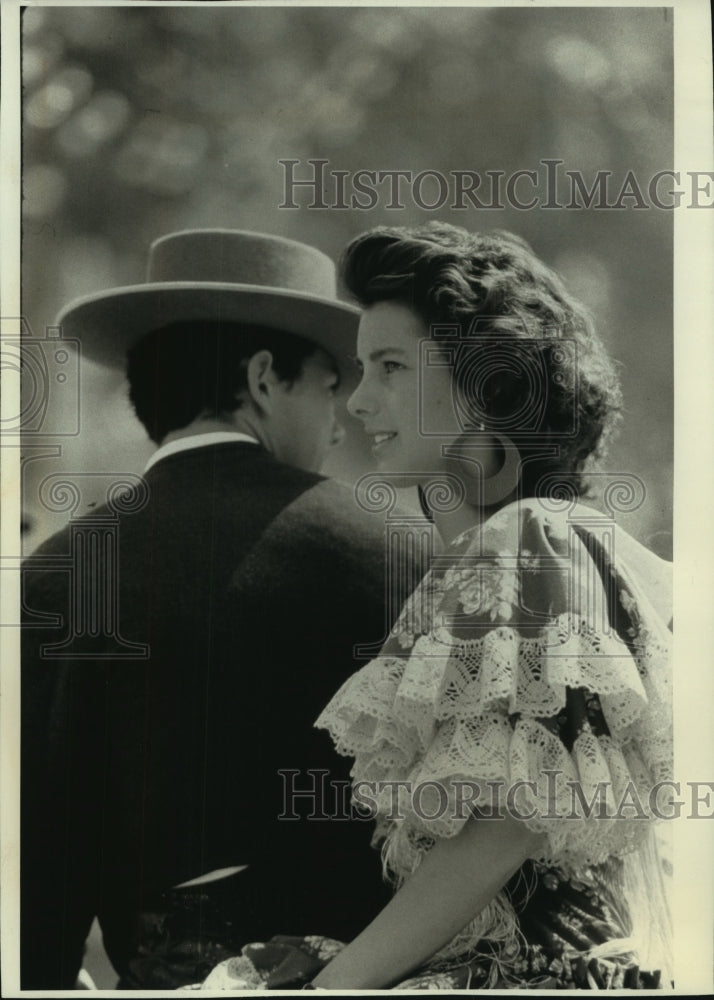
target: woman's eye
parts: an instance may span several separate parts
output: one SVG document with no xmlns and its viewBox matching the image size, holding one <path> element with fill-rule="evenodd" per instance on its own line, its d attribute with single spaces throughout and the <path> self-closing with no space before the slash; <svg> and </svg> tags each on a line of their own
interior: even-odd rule
<svg viewBox="0 0 714 1000">
<path fill-rule="evenodd" d="M 388 360 L 383 362 L 384 370 L 387 374 L 391 374 L 396 371 L 404 368 L 404 365 L 398 362 Z"/>
</svg>

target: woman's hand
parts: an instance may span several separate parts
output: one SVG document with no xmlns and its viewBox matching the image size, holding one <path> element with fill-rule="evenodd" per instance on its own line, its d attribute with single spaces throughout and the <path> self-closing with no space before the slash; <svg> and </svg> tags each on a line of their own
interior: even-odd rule
<svg viewBox="0 0 714 1000">
<path fill-rule="evenodd" d="M 542 836 L 530 831 L 520 822 L 507 815 L 499 819 L 472 818 L 454 838 L 439 840 L 423 860 L 420 866 L 389 903 L 364 931 L 320 972 L 313 981 L 316 987 L 328 989 L 383 989 L 400 980 L 423 963 L 448 942 L 486 906 L 537 847 Z"/>
</svg>

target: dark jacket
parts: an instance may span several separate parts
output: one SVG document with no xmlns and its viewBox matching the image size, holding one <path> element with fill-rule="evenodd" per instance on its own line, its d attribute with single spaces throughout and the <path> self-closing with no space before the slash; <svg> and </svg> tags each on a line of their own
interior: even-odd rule
<svg viewBox="0 0 714 1000">
<path fill-rule="evenodd" d="M 22 747 L 22 987 L 65 988 L 73 986 L 92 918 L 99 917 L 108 954 L 123 977 L 137 954 L 146 952 L 146 914 L 163 913 L 170 887 L 226 865 L 250 865 L 222 889 L 221 931 L 206 931 L 208 910 L 192 909 L 190 934 L 228 935 L 227 949 L 277 933 L 319 933 L 347 940 L 361 929 L 387 900 L 377 854 L 369 848 L 371 822 L 328 819 L 341 809 L 329 782 L 347 782 L 349 761 L 337 756 L 326 734 L 312 728 L 318 713 L 358 663 L 352 654 L 355 643 L 378 643 L 386 634 L 383 518 L 360 511 L 348 487 L 282 464 L 256 445 L 232 442 L 183 452 L 162 459 L 146 474 L 147 498 L 136 495 L 91 512 L 51 538 L 25 563 L 23 572 Z M 286 802 L 286 788 L 309 789 L 314 780 L 319 795 Z M 320 781 L 306 771 L 328 771 L 325 800 L 321 802 Z M 297 812 L 302 819 L 279 818 Z"/>
</svg>

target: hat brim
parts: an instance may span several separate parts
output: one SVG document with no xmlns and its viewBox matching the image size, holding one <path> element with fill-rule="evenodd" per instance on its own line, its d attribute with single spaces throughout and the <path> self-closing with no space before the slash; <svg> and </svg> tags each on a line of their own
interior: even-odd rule
<svg viewBox="0 0 714 1000">
<path fill-rule="evenodd" d="M 63 338 L 79 340 L 82 355 L 112 368 L 126 369 L 126 350 L 147 333 L 171 323 L 195 320 L 253 323 L 306 337 L 324 349 L 338 363 L 342 383 L 355 382 L 356 370 L 353 362 L 360 311 L 349 304 L 288 291 L 257 286 L 203 282 L 198 283 L 168 282 L 122 287 L 84 297 L 67 304 L 55 322 L 62 327 Z"/>
</svg>

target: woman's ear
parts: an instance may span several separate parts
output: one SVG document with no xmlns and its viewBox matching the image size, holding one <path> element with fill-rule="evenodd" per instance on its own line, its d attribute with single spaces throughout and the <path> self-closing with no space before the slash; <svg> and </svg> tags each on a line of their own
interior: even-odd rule
<svg viewBox="0 0 714 1000">
<path fill-rule="evenodd" d="M 270 350 L 264 349 L 255 354 L 249 359 L 247 369 L 247 376 L 248 392 L 251 400 L 262 412 L 269 412 L 272 408 L 272 396 L 274 387 L 280 381 L 277 377 L 273 365 L 273 358 Z"/>
</svg>

